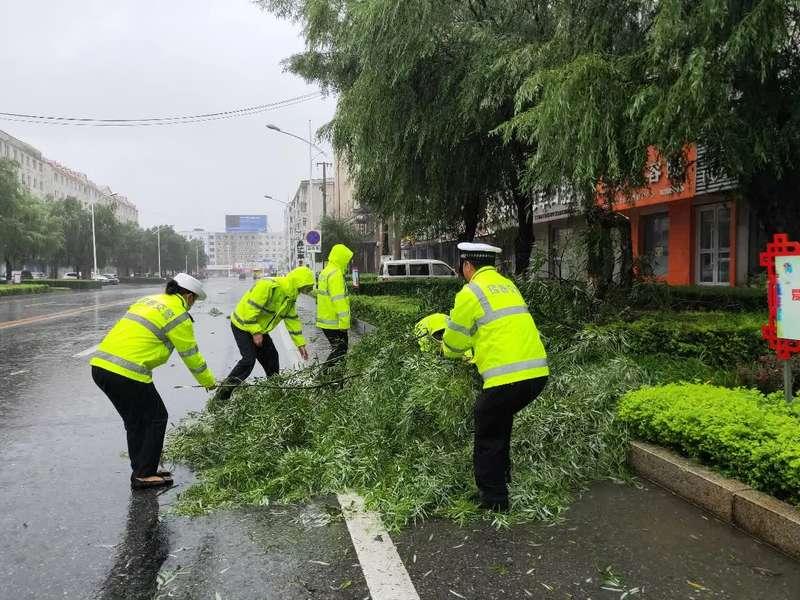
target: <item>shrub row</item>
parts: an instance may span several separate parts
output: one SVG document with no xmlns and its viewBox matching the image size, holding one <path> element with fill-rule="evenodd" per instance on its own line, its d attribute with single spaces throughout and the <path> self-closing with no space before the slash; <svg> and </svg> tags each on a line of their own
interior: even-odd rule
<svg viewBox="0 0 800 600">
<path fill-rule="evenodd" d="M 354 317 L 379 327 L 390 325 L 406 325 L 410 326 L 422 317 L 422 302 L 416 298 L 404 296 L 351 296 L 351 310 Z"/>
<path fill-rule="evenodd" d="M 101 289 L 102 285 L 100 281 L 67 279 L 37 279 L 35 284 L 40 284 L 52 287 L 57 287 L 82 290 L 93 289 Z"/>
<path fill-rule="evenodd" d="M 50 291 L 50 286 L 37 284 L 18 284 L 14 285 L 0 285 L 0 296 L 20 295 L 27 294 L 45 293 Z"/>
<path fill-rule="evenodd" d="M 725 474 L 736 478 L 757 489 L 794 503 L 800 502 L 800 421 L 796 410 L 774 396 L 765 396 L 756 390 L 732 389 L 696 384 L 673 384 L 660 387 L 646 387 L 626 394 L 619 402 L 618 415 L 628 426 L 632 434 L 647 441 L 671 447 L 720 470 Z"/>
<path fill-rule="evenodd" d="M 748 311 L 755 312 L 767 310 L 767 297 L 766 290 L 762 288 L 750 287 L 688 286 L 671 286 L 664 284 L 636 284 L 630 292 L 629 301 L 635 307 L 680 310 Z"/>
<path fill-rule="evenodd" d="M 635 320 L 604 325 L 599 328 L 610 333 L 617 333 L 624 339 L 630 350 L 637 354 L 664 354 L 675 357 L 697 358 L 710 365 L 732 368 L 739 364 L 752 362 L 768 352 L 768 345 L 761 337 L 760 327 L 766 320 L 766 315 L 754 313 L 694 312 L 673 313 L 672 312 L 646 314 Z"/>
</svg>

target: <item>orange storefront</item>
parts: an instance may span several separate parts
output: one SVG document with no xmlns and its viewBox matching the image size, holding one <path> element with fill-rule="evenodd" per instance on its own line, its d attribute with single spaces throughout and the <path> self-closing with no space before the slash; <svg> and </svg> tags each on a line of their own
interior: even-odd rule
<svg viewBox="0 0 800 600">
<path fill-rule="evenodd" d="M 677 189 L 673 188 L 665 165 L 653 150 L 650 154 L 646 175 L 650 186 L 635 193 L 632 198 L 618 200 L 616 207 L 618 211 L 630 218 L 634 253 L 641 274 L 674 285 L 737 285 L 737 240 L 737 236 L 747 238 L 746 222 L 739 223 L 736 199 L 731 194 L 736 182 L 723 178 L 714 178 L 704 169 L 701 149 L 699 160 L 697 148 L 693 146 L 688 151 L 689 165 L 685 182 Z M 740 273 L 739 278 L 746 277 Z"/>
</svg>

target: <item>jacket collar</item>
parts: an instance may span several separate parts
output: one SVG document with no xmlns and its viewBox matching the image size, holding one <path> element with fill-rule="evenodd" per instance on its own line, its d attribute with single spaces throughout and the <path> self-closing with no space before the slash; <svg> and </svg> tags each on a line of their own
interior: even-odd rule
<svg viewBox="0 0 800 600">
<path fill-rule="evenodd" d="M 496 268 L 493 266 L 487 266 L 489 265 L 482 267 L 475 272 L 470 280 L 470 283 L 475 280 L 476 277 L 480 274 L 491 270 L 492 271 L 496 271 Z"/>
</svg>

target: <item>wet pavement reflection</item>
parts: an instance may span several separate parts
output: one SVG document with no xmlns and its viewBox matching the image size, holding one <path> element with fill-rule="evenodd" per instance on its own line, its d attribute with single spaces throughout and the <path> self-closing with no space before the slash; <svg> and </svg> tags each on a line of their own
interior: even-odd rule
<svg viewBox="0 0 800 600">
<path fill-rule="evenodd" d="M 99 600 L 144 600 L 153 598 L 158 588 L 158 573 L 169 552 L 169 533 L 166 525 L 159 517 L 158 492 L 153 489 L 131 494 L 129 502 L 124 538 L 116 548 L 112 567 L 98 594 Z"/>
</svg>

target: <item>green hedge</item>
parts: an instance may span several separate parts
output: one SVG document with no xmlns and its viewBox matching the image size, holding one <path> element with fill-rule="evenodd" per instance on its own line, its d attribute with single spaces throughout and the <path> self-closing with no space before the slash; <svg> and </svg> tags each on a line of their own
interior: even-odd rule
<svg viewBox="0 0 800 600">
<path fill-rule="evenodd" d="M 769 351 L 767 343 L 761 337 L 761 325 L 767 322 L 766 314 L 752 313 L 699 312 L 665 312 L 644 315 L 635 320 L 599 326 L 598 330 L 619 334 L 634 354 L 664 354 L 674 357 L 697 358 L 710 365 L 726 368 L 733 368 L 738 364 L 752 362 Z"/>
<path fill-rule="evenodd" d="M 405 278 L 386 281 L 367 281 L 362 283 L 358 290 L 358 294 L 369 296 L 394 295 L 410 296 L 447 295 L 452 298 L 463 286 L 463 281 L 457 278 Z"/>
<path fill-rule="evenodd" d="M 351 296 L 351 309 L 353 317 L 379 327 L 387 325 L 405 324 L 410 327 L 423 316 L 423 304 L 419 299 L 405 296 Z"/>
<path fill-rule="evenodd" d="M 119 279 L 120 283 L 129 284 L 154 285 L 164 284 L 168 280 L 161 278 L 154 278 L 120 277 Z"/>
<path fill-rule="evenodd" d="M 85 290 L 90 289 L 101 289 L 102 285 L 100 281 L 67 279 L 38 279 L 35 283 L 53 287 L 59 287 L 64 288 Z"/>
<path fill-rule="evenodd" d="M 800 502 L 800 422 L 797 411 L 773 396 L 766 397 L 756 390 L 728 389 L 709 385 L 687 384 L 673 384 L 660 387 L 646 387 L 623 395 L 618 407 L 618 415 L 629 427 L 632 434 L 644 440 L 671 447 L 711 465 L 757 489 L 794 503 Z"/>
<path fill-rule="evenodd" d="M 642 308 L 682 310 L 745 311 L 755 312 L 767 310 L 767 295 L 765 289 L 753 287 L 691 286 L 669 286 L 665 284 L 638 284 L 633 287 L 630 296 L 630 301 L 632 305 Z"/>
<path fill-rule="evenodd" d="M 4 285 L 0 286 L 0 296 L 46 293 L 51 290 L 50 286 L 37 284 L 17 284 L 13 285 Z"/>
</svg>

